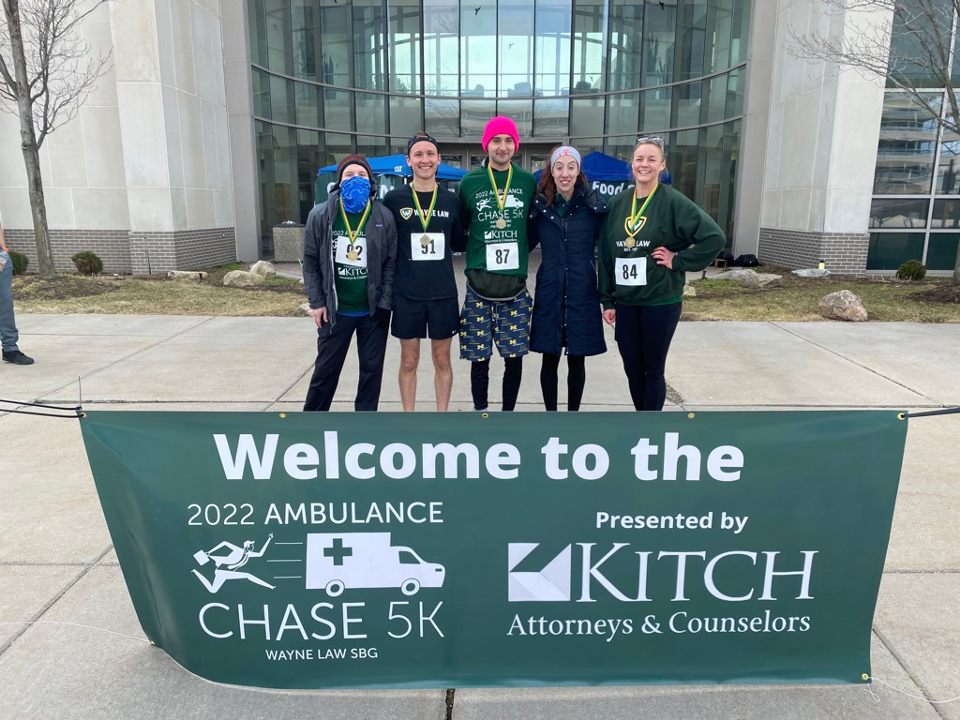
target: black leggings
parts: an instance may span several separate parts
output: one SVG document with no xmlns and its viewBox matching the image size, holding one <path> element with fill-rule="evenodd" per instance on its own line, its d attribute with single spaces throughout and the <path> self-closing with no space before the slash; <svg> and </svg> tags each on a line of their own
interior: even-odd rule
<svg viewBox="0 0 960 720">
<path fill-rule="evenodd" d="M 681 315 L 682 303 L 658 306 L 633 306 L 616 304 L 616 319 L 615 336 L 628 381 L 630 393 L 636 410 L 662 410 L 666 398 L 665 363 L 670 344 Z"/>
<path fill-rule="evenodd" d="M 502 411 L 513 411 L 517 402 L 522 376 L 522 366 L 523 356 L 504 358 L 505 368 L 502 387 L 503 404 Z M 471 388 L 474 406 L 474 410 L 486 410 L 488 405 L 489 371 L 489 361 L 473 361 L 471 365 Z"/>
<path fill-rule="evenodd" d="M 558 400 L 558 370 L 561 356 L 546 353 L 542 354 L 542 362 L 540 374 L 540 383 L 546 411 L 556 411 Z M 578 411 L 580 406 L 585 384 L 585 356 L 567 355 L 567 369 L 568 411 Z"/>
</svg>

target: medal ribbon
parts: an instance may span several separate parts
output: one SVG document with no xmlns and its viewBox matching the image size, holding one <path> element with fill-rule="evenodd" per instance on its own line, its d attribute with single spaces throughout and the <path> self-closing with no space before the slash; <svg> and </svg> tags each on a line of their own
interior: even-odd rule
<svg viewBox="0 0 960 720">
<path fill-rule="evenodd" d="M 411 186 L 412 193 L 417 215 L 420 220 L 423 230 L 426 234 L 430 218 L 434 209 L 438 195 L 438 188 L 434 187 L 432 198 L 428 210 L 424 213 L 420 204 L 417 191 Z"/>
<path fill-rule="evenodd" d="M 631 228 L 636 227 L 638 220 L 642 217 L 644 212 L 652 199 L 659 185 L 659 183 L 648 196 L 638 211 L 636 209 L 636 205 L 637 197 L 635 192 L 632 198 L 631 209 L 630 215 L 627 219 L 627 223 L 625 229 L 629 237 L 634 238 L 641 228 L 631 231 Z"/>
<path fill-rule="evenodd" d="M 364 225 L 369 216 L 371 209 L 371 204 L 368 199 L 366 206 L 356 229 L 352 229 L 341 199 L 339 203 L 340 213 L 348 234 L 351 245 L 354 244 Z"/>
<path fill-rule="evenodd" d="M 502 197 L 500 189 L 497 187 L 495 177 L 488 161 L 487 168 L 488 175 L 491 185 L 495 191 L 497 203 L 502 216 L 512 179 L 512 163 L 509 165 L 507 177 Z"/>
</svg>

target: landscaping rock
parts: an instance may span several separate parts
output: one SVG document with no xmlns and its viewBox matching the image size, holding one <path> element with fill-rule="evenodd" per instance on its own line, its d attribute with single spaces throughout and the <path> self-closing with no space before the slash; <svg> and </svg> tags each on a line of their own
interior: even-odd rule
<svg viewBox="0 0 960 720">
<path fill-rule="evenodd" d="M 695 287 L 688 283 L 684 285 L 683 294 L 684 297 L 696 297 L 697 293 Z"/>
<path fill-rule="evenodd" d="M 824 296 L 819 302 L 819 312 L 824 318 L 856 322 L 868 321 L 868 314 L 858 296 L 848 290 L 841 290 Z"/>
<path fill-rule="evenodd" d="M 806 278 L 821 278 L 830 276 L 831 272 L 825 269 L 811 268 L 794 270 L 791 272 L 798 276 Z"/>
<path fill-rule="evenodd" d="M 265 282 L 265 278 L 261 275 L 255 273 L 239 270 L 235 270 L 226 274 L 223 279 L 223 285 L 229 287 L 251 287 L 261 285 Z"/>
<path fill-rule="evenodd" d="M 202 281 L 206 278 L 207 273 L 198 271 L 169 271 L 167 274 L 168 279 L 186 282 L 193 282 L 198 283 Z"/>
<path fill-rule="evenodd" d="M 724 272 L 713 279 L 729 280 L 737 282 L 745 287 L 758 288 L 763 288 L 779 286 L 782 282 L 782 276 L 773 274 L 758 273 L 752 269 L 738 268 Z"/>
<path fill-rule="evenodd" d="M 250 272 L 265 277 L 272 277 L 276 275 L 276 271 L 274 265 L 268 261 L 261 260 L 253 264 L 250 268 Z"/>
<path fill-rule="evenodd" d="M 782 285 L 782 276 L 774 274 L 760 273 L 755 273 L 753 277 L 746 277 L 739 282 L 746 287 L 760 288 L 777 287 Z"/>
<path fill-rule="evenodd" d="M 713 278 L 714 279 L 738 281 L 757 275 L 755 270 L 744 268 L 734 268 L 721 273 Z"/>
</svg>

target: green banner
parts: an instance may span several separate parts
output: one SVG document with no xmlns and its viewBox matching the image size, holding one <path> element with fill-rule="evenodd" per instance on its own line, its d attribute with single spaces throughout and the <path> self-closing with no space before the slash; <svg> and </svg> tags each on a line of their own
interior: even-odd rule
<svg viewBox="0 0 960 720">
<path fill-rule="evenodd" d="M 908 422 L 895 411 L 844 412 L 319 414 L 88 412 L 80 422 L 95 482 L 128 589 L 146 636 L 189 670 L 212 681 L 280 688 L 462 686 L 676 682 L 859 682 L 870 669 L 871 626 L 895 501 Z"/>
</svg>

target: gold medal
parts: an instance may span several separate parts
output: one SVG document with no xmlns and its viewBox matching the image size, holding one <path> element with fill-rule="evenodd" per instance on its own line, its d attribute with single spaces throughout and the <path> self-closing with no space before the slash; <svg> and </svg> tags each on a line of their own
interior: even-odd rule
<svg viewBox="0 0 960 720">
<path fill-rule="evenodd" d="M 637 243 L 635 237 L 645 225 L 647 218 L 643 214 L 651 201 L 656 191 L 657 187 L 656 185 L 653 190 L 648 196 L 638 211 L 636 208 L 636 191 L 634 194 L 632 200 L 630 213 L 624 221 L 624 228 L 628 237 L 625 239 L 624 244 L 627 249 L 631 249 L 635 247 Z"/>
<path fill-rule="evenodd" d="M 491 186 L 495 193 L 496 201 L 501 214 L 495 223 L 496 228 L 502 230 L 507 227 L 507 221 L 504 216 L 504 210 L 509 193 L 512 177 L 512 162 L 508 167 L 506 183 L 502 190 L 497 187 L 495 177 L 489 164 L 487 164 L 487 170 L 488 176 Z"/>
<path fill-rule="evenodd" d="M 428 235 L 423 235 L 420 240 L 421 247 L 425 249 L 429 247 L 430 243 L 430 239 Z"/>
<path fill-rule="evenodd" d="M 432 196 L 430 204 L 426 211 L 423 210 L 419 200 L 417 192 L 415 188 L 411 187 L 411 192 L 416 210 L 417 216 L 423 229 L 424 233 L 426 233 L 438 196 L 438 188 L 436 185 L 432 192 Z M 424 235 L 421 239 L 421 244 L 424 248 L 428 247 L 430 240 L 428 236 Z"/>
<path fill-rule="evenodd" d="M 347 258 L 351 261 L 355 261 L 359 259 L 359 255 L 354 248 L 354 244 L 370 214 L 371 208 L 371 204 L 368 199 L 366 206 L 355 231 L 351 226 L 341 198 L 339 204 L 339 208 L 342 220 L 345 226 L 350 243 L 348 247 Z"/>
</svg>

